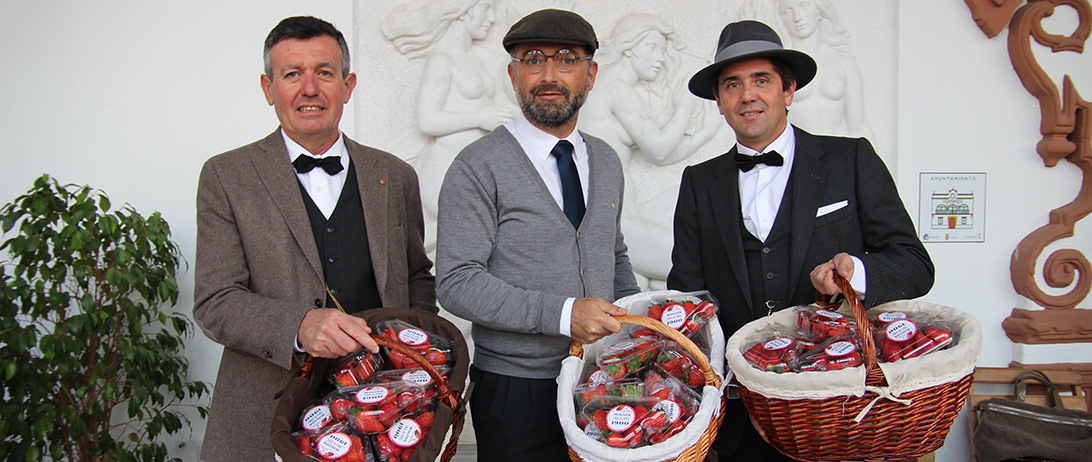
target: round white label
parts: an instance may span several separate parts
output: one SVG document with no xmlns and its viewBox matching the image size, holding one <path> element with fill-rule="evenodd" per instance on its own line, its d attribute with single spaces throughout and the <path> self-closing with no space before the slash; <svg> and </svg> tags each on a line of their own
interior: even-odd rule
<svg viewBox="0 0 1092 462">
<path fill-rule="evenodd" d="M 358 402 L 368 404 L 379 402 L 387 398 L 389 391 L 387 388 L 376 386 L 375 386 L 362 389 L 357 392 L 355 397 Z"/>
<path fill-rule="evenodd" d="M 610 349 L 616 351 L 622 351 L 632 349 L 636 346 L 636 342 L 627 341 L 625 342 L 621 342 L 610 346 Z"/>
<path fill-rule="evenodd" d="M 422 386 L 426 386 L 432 382 L 432 378 L 427 371 L 421 370 L 417 370 L 413 371 L 407 372 L 400 376 L 402 380 Z"/>
<path fill-rule="evenodd" d="M 792 344 L 793 340 L 789 338 L 781 337 L 766 342 L 763 346 L 766 350 L 778 350 L 786 348 Z"/>
<path fill-rule="evenodd" d="M 833 357 L 843 356 L 851 353 L 856 350 L 856 346 L 852 342 L 846 341 L 839 341 L 828 346 L 824 351 L 829 355 Z"/>
<path fill-rule="evenodd" d="M 608 374 L 600 369 L 598 369 L 590 375 L 588 381 L 589 384 L 593 384 L 606 383 L 610 382 L 612 379 Z"/>
<path fill-rule="evenodd" d="M 687 315 L 685 308 L 681 305 L 677 304 L 673 304 L 665 309 L 661 317 L 661 322 L 670 327 L 676 329 L 682 326 L 685 321 L 686 321 Z"/>
<path fill-rule="evenodd" d="M 398 337 L 401 342 L 410 345 L 422 345 L 428 341 L 428 335 L 421 330 L 409 328 L 403 330 L 398 333 Z"/>
<path fill-rule="evenodd" d="M 672 400 L 662 400 L 657 404 L 656 408 L 663 410 L 669 423 L 673 423 L 681 417 L 682 413 L 682 408 L 678 403 Z"/>
<path fill-rule="evenodd" d="M 903 319 L 893 322 L 887 325 L 885 329 L 886 336 L 891 340 L 897 342 L 902 342 L 910 340 L 917 332 L 917 326 L 911 321 Z"/>
<path fill-rule="evenodd" d="M 417 422 L 412 419 L 401 419 L 388 431 L 388 436 L 393 443 L 401 447 L 408 447 L 416 445 L 421 440 L 421 428 Z"/>
<path fill-rule="evenodd" d="M 821 309 L 815 311 L 816 314 L 832 319 L 840 319 L 845 317 L 841 314 Z"/>
<path fill-rule="evenodd" d="M 326 425 L 332 418 L 331 413 L 328 407 L 324 405 L 320 406 L 316 406 L 307 411 L 302 418 L 302 427 L 307 430 L 312 431 L 317 431 Z"/>
<path fill-rule="evenodd" d="M 907 315 L 905 313 L 897 311 L 886 312 L 881 313 L 876 317 L 881 321 L 888 323 L 907 318 Z"/>
<path fill-rule="evenodd" d="M 317 450 L 324 458 L 336 459 L 345 456 L 351 447 L 351 440 L 347 434 L 339 432 L 335 432 L 322 436 L 317 443 Z"/>
<path fill-rule="evenodd" d="M 607 425 L 610 430 L 617 432 L 622 432 L 629 428 L 633 423 L 635 416 L 635 410 L 631 407 L 627 405 L 617 405 L 608 412 L 607 419 Z"/>
</svg>

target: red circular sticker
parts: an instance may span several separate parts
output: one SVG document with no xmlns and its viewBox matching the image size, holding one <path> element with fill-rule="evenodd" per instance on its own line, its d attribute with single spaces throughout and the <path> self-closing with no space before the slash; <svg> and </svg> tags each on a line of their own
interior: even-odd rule
<svg viewBox="0 0 1092 462">
<path fill-rule="evenodd" d="M 631 407 L 627 405 L 617 405 L 608 412 L 607 419 L 607 425 L 610 430 L 617 432 L 621 432 L 626 430 L 632 425 L 635 418 L 635 410 Z"/>
<path fill-rule="evenodd" d="M 907 318 L 907 315 L 905 313 L 897 311 L 886 312 L 881 313 L 876 317 L 881 321 L 888 323 Z"/>
<path fill-rule="evenodd" d="M 846 341 L 839 341 L 830 345 L 824 350 L 829 356 L 836 357 L 847 355 L 855 351 L 857 347 L 852 342 Z"/>
<path fill-rule="evenodd" d="M 316 446 L 319 453 L 324 457 L 332 459 L 336 459 L 345 456 L 351 448 L 351 440 L 347 434 L 339 432 L 335 432 L 323 436 L 319 440 Z"/>
<path fill-rule="evenodd" d="M 421 330 L 409 328 L 403 330 L 398 333 L 398 337 L 401 342 L 410 345 L 420 345 L 425 344 L 428 340 L 428 335 Z"/>
<path fill-rule="evenodd" d="M 766 342 L 763 346 L 766 350 L 778 350 L 786 348 L 792 344 L 793 340 L 789 338 L 781 337 Z"/>
<path fill-rule="evenodd" d="M 388 436 L 393 443 L 401 447 L 408 447 L 416 445 L 421 440 L 421 428 L 419 424 L 412 419 L 400 419 L 388 432 Z"/>
<path fill-rule="evenodd" d="M 685 307 L 679 304 L 674 304 L 664 310 L 660 320 L 666 325 L 674 329 L 677 329 L 683 325 L 687 317 Z"/>
<path fill-rule="evenodd" d="M 832 319 L 842 319 L 844 316 L 841 314 L 821 309 L 815 311 L 816 314 Z"/>
<path fill-rule="evenodd" d="M 389 394 L 389 390 L 386 388 L 378 386 L 374 386 L 361 389 L 356 394 L 356 400 L 361 403 L 368 404 L 379 402 L 385 399 Z"/>
</svg>

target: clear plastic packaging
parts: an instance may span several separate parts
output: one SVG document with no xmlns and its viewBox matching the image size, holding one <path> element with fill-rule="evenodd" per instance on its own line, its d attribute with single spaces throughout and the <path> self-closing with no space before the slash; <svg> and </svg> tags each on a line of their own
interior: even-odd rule
<svg viewBox="0 0 1092 462">
<path fill-rule="evenodd" d="M 368 382 L 376 372 L 382 368 L 383 362 L 379 355 L 374 354 L 364 348 L 356 353 L 341 358 L 333 368 L 328 379 L 338 387 L 343 387 L 359 385 Z"/>
<path fill-rule="evenodd" d="M 655 337 L 640 337 L 630 340 L 624 340 L 610 345 L 602 350 L 597 357 L 596 363 L 600 369 L 613 379 L 623 378 L 628 375 L 636 373 L 655 362 L 660 350 L 663 341 Z"/>
<path fill-rule="evenodd" d="M 344 418 L 361 434 L 378 434 L 389 430 L 393 424 L 405 414 L 416 412 L 425 402 L 423 389 L 414 383 L 402 381 L 396 381 L 380 384 L 369 384 L 338 389 L 325 398 L 334 418 Z"/>
<path fill-rule="evenodd" d="M 649 416 L 650 412 L 659 402 L 659 398 L 635 397 L 621 397 L 601 396 L 593 399 L 580 409 L 579 420 L 586 423 L 584 431 L 595 438 L 614 448 L 635 448 L 647 443 L 644 437 L 645 431 L 641 424 L 644 419 Z"/>
<path fill-rule="evenodd" d="M 705 377 L 701 370 L 695 358 L 679 345 L 673 342 L 665 341 L 662 345 L 656 361 L 657 365 L 687 385 L 691 387 L 699 388 L 705 386 Z"/>
<path fill-rule="evenodd" d="M 872 322 L 876 326 L 875 337 L 878 359 L 885 362 L 890 362 L 922 356 L 944 348 L 953 343 L 952 328 L 944 321 L 931 316 L 918 314 L 911 315 L 898 311 L 880 312 Z"/>
<path fill-rule="evenodd" d="M 774 329 L 763 332 L 756 342 L 749 342 L 744 348 L 743 356 L 751 365 L 759 369 L 778 373 L 791 372 L 790 362 L 797 360 L 802 354 L 812 349 L 817 345 L 811 337 L 801 333 L 780 329 Z"/>
<path fill-rule="evenodd" d="M 714 318 L 719 311 L 719 307 L 715 298 L 707 291 L 699 291 L 670 296 L 656 297 L 652 299 L 647 311 L 647 316 L 662 322 L 666 325 L 675 329 L 684 335 L 691 338 L 707 323 Z M 642 328 L 633 332 L 634 337 L 654 336 L 659 335 L 650 329 Z"/>
<path fill-rule="evenodd" d="M 386 320 L 376 323 L 375 330 L 385 337 L 403 343 L 424 357 L 426 361 L 435 366 L 454 366 L 454 357 L 452 353 L 454 341 L 424 330 L 404 321 L 396 319 L 394 320 Z M 397 351 L 384 347 L 393 369 L 402 369 L 419 367 L 417 362 Z"/>
</svg>

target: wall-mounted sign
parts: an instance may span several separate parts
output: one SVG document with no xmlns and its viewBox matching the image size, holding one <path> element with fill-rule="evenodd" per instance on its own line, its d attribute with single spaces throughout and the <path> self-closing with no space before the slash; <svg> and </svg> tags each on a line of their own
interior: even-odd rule
<svg viewBox="0 0 1092 462">
<path fill-rule="evenodd" d="M 986 185 L 986 173 L 921 172 L 920 174 L 918 236 L 924 242 L 984 242 Z"/>
</svg>

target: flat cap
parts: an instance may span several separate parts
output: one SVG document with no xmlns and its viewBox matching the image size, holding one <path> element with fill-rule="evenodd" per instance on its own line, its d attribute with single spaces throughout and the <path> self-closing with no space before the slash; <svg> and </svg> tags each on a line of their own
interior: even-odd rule
<svg viewBox="0 0 1092 462">
<path fill-rule="evenodd" d="M 519 43 L 534 42 L 560 43 L 567 44 L 582 45 L 592 54 L 598 47 L 598 42 L 593 27 L 583 18 L 574 12 L 554 9 L 544 9 L 532 13 L 522 18 L 510 27 L 502 42 L 506 51 L 511 52 Z"/>
</svg>

